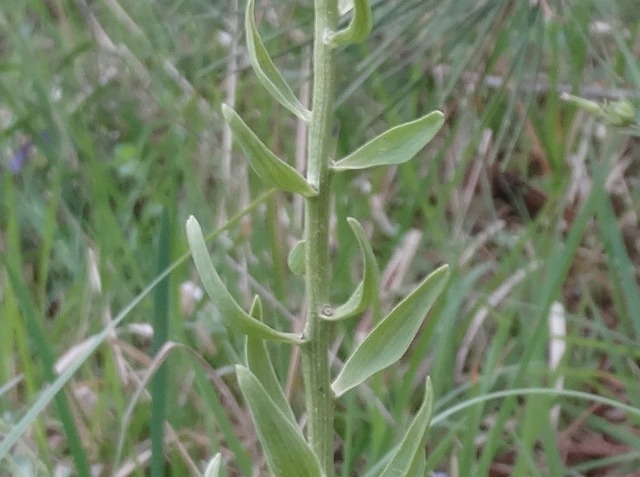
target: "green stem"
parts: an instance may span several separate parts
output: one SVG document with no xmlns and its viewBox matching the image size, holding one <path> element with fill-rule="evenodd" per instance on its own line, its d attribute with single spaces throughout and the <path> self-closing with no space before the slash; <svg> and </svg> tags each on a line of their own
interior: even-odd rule
<svg viewBox="0 0 640 477">
<path fill-rule="evenodd" d="M 303 371 L 308 418 L 308 441 L 318 457 L 325 475 L 329 477 L 334 475 L 333 462 L 333 420 L 334 404 L 330 384 L 330 375 L 328 352 L 331 336 L 331 325 L 320 318 L 323 307 L 328 304 L 329 276 L 329 229 L 331 181 L 329 168 L 330 152 L 330 132 L 333 109 L 335 70 L 334 51 L 322 42 L 326 30 L 336 30 L 338 21 L 337 0 L 315 0 L 314 78 L 311 122 L 309 131 L 307 179 L 319 192 L 317 196 L 306 200 L 306 214 L 305 218 L 307 317 L 305 332 L 308 343 L 302 348 L 303 360 Z"/>
</svg>

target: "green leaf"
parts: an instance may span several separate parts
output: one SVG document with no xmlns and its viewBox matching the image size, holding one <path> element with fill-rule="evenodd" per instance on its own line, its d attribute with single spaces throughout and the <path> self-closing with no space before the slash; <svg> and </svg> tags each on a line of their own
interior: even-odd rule
<svg viewBox="0 0 640 477">
<path fill-rule="evenodd" d="M 352 18 L 348 26 L 344 29 L 337 32 L 331 32 L 326 35 L 325 39 L 325 43 L 331 47 L 335 48 L 342 45 L 346 45 L 356 43 L 361 43 L 365 41 L 369 35 L 372 29 L 372 14 L 369 0 L 355 0 L 354 5 L 354 10 Z"/>
<path fill-rule="evenodd" d="M 302 240 L 297 242 L 291 250 L 288 256 L 287 262 L 289 267 L 293 274 L 299 276 L 304 274 L 305 270 L 305 247 L 306 241 Z"/>
<path fill-rule="evenodd" d="M 193 259 L 205 289 L 211 299 L 221 312 L 222 318 L 226 326 L 241 333 L 257 338 L 296 344 L 305 342 L 295 334 L 279 332 L 253 318 L 240 307 L 228 291 L 214 267 L 209 255 L 200 225 L 194 217 L 190 216 L 187 221 L 186 227 L 188 240 Z"/>
<path fill-rule="evenodd" d="M 374 304 L 374 312 L 376 316 L 379 311 L 379 273 L 378 265 L 370 244 L 366 237 L 365 231 L 359 222 L 353 218 L 346 218 L 352 229 L 360 247 L 364 265 L 364 274 L 362 280 L 347 302 L 335 309 L 331 316 L 325 315 L 320 315 L 324 320 L 335 321 L 351 317 L 362 312 L 372 303 Z"/>
<path fill-rule="evenodd" d="M 256 173 L 268 186 L 272 186 L 288 192 L 298 193 L 306 197 L 311 197 L 317 195 L 317 191 L 292 167 L 270 151 L 232 108 L 223 103 L 222 108 L 223 116 L 233 132 L 234 137 L 248 158 L 251 166 Z"/>
<path fill-rule="evenodd" d="M 274 403 L 258 380 L 249 369 L 239 365 L 235 367 L 240 389 L 246 401 L 267 460 L 268 465 L 273 475 L 280 477 L 319 477 L 323 476 L 318 459 L 305 440 L 298 426 L 283 414 L 279 407 Z"/>
<path fill-rule="evenodd" d="M 434 111 L 419 119 L 396 126 L 383 133 L 362 146 L 344 158 L 338 161 L 331 166 L 333 170 L 339 171 L 344 170 L 364 169 L 379 166 L 400 164 L 410 160 L 434 137 L 444 123 L 444 115 L 439 111 Z"/>
<path fill-rule="evenodd" d="M 245 16 L 245 28 L 248 52 L 252 66 L 260 82 L 277 101 L 302 120 L 309 122 L 311 117 L 311 113 L 298 99 L 282 76 L 270 57 L 259 35 L 255 21 L 255 17 L 254 10 L 255 0 L 248 0 Z"/>
<path fill-rule="evenodd" d="M 339 0 L 339 15 L 343 15 L 349 12 L 354 6 L 354 0 Z"/>
<path fill-rule="evenodd" d="M 221 461 L 221 454 L 217 453 L 210 461 L 207 466 L 203 475 L 203 477 L 220 477 Z"/>
<path fill-rule="evenodd" d="M 407 474 L 409 476 L 424 476 L 426 473 L 426 457 L 424 452 L 417 452 L 414 457 L 409 470 Z"/>
<path fill-rule="evenodd" d="M 425 475 L 416 471 L 425 461 L 423 448 L 425 443 L 433 406 L 433 391 L 430 379 L 427 377 L 425 385 L 425 389 L 422 403 L 417 413 L 390 461 L 380 475 L 380 477 L 413 477 L 417 475 Z"/>
<path fill-rule="evenodd" d="M 428 276 L 379 323 L 356 349 L 347 361 L 331 387 L 337 398 L 372 375 L 396 362 L 406 351 L 414 338 L 432 305 L 443 290 L 449 275 L 448 265 L 443 265 Z"/>
<path fill-rule="evenodd" d="M 295 416 L 287 400 L 274 370 L 270 356 L 266 347 L 266 343 L 260 339 L 246 336 L 245 356 L 246 362 L 249 369 L 257 378 L 265 389 L 268 395 L 280 410 L 292 423 L 296 424 Z M 262 303 L 256 294 L 250 313 L 252 317 L 262 321 Z"/>
</svg>

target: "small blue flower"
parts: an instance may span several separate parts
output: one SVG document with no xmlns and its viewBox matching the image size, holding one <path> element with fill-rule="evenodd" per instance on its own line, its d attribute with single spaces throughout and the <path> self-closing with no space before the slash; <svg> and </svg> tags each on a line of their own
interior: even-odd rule
<svg viewBox="0 0 640 477">
<path fill-rule="evenodd" d="M 28 161 L 33 144 L 33 142 L 29 139 L 21 146 L 13 156 L 9 162 L 8 167 L 9 171 L 13 174 L 19 173 L 23 168 L 26 162 Z"/>
</svg>

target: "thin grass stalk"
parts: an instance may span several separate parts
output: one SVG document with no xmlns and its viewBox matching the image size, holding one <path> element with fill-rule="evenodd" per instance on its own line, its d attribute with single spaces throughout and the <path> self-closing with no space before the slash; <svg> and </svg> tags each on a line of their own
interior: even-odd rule
<svg viewBox="0 0 640 477">
<path fill-rule="evenodd" d="M 151 476 L 158 477 L 165 475 L 164 456 L 164 428 L 167 411 L 168 370 L 166 364 L 162 364 L 158 369 L 153 379 L 151 392 L 152 396 L 150 429 L 152 454 L 151 463 Z M 156 287 L 154 295 L 153 340 L 152 346 L 154 357 L 158 354 L 169 337 L 169 313 L 170 277 L 166 276 Z M 163 213 L 160 232 L 157 262 L 159 274 L 170 265 L 171 253 L 171 230 L 169 213 L 166 209 Z"/>
</svg>

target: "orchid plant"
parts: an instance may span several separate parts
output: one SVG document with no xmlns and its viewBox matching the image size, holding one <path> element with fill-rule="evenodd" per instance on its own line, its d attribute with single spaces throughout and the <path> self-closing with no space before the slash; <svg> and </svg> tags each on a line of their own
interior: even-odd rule
<svg viewBox="0 0 640 477">
<path fill-rule="evenodd" d="M 271 473 L 279 477 L 330 477 L 334 475 L 334 409 L 336 400 L 373 375 L 397 362 L 408 349 L 430 309 L 445 287 L 448 276 L 448 265 L 442 266 L 431 273 L 384 317 L 380 317 L 379 268 L 363 226 L 354 217 L 346 219 L 360 248 L 363 264 L 363 277 L 347 301 L 338 305 L 330 303 L 329 228 L 332 177 L 349 171 L 400 164 L 410 160 L 434 137 L 444 122 L 443 114 L 437 110 L 417 119 L 391 128 L 344 157 L 334 160 L 331 136 L 337 50 L 342 46 L 365 41 L 372 28 L 372 11 L 368 0 L 314 0 L 315 16 L 312 105 L 310 110 L 300 102 L 271 59 L 259 34 L 254 15 L 254 0 L 247 0 L 245 20 L 247 47 L 252 66 L 260 82 L 277 102 L 309 126 L 306 177 L 271 151 L 230 106 L 222 105 L 222 114 L 255 173 L 269 186 L 304 198 L 305 210 L 304 237 L 291 249 L 288 262 L 292 273 L 305 276 L 305 328 L 301 334 L 280 331 L 271 327 L 257 295 L 248 313 L 241 307 L 225 286 L 210 257 L 200 225 L 193 215 L 187 220 L 186 229 L 192 256 L 206 292 L 220 311 L 224 323 L 231 330 L 246 335 L 245 364 L 236 366 L 238 384 L 250 412 Z M 379 476 L 422 476 L 426 460 L 424 448 L 433 402 L 432 388 L 427 377 L 422 404 Z M 277 378 L 265 344 L 269 340 L 300 347 L 307 419 L 305 436 Z M 372 309 L 377 324 L 352 352 L 336 376 L 332 376 L 328 354 L 335 322 L 358 316 L 368 309 Z M 220 476 L 222 461 L 219 453 L 209 462 L 206 477 Z M 352 18 L 344 29 L 338 28 L 341 17 L 350 13 Z"/>
</svg>

